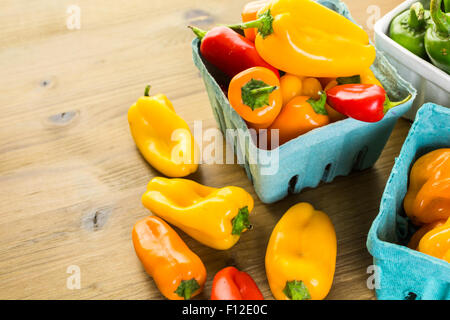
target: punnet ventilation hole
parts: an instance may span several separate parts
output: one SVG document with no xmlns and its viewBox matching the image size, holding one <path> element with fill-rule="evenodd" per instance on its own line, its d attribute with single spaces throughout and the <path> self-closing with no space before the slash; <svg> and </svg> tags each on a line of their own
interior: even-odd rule
<svg viewBox="0 0 450 320">
<path fill-rule="evenodd" d="M 293 193 L 295 193 L 296 186 L 298 181 L 298 175 L 293 176 L 291 179 L 290 179 L 288 188 L 288 192 L 292 194 Z"/>
<path fill-rule="evenodd" d="M 416 300 L 417 298 L 417 294 L 416 294 L 413 292 L 408 292 L 404 299 L 405 300 Z"/>
<path fill-rule="evenodd" d="M 327 164 L 324 170 L 323 175 L 321 180 L 324 181 L 326 181 L 328 179 L 331 169 L 332 164 L 330 163 L 328 164 Z"/>
<path fill-rule="evenodd" d="M 358 153 L 356 156 L 353 167 L 354 170 L 361 170 L 363 162 L 368 151 L 368 147 L 366 146 L 364 146 Z"/>
</svg>

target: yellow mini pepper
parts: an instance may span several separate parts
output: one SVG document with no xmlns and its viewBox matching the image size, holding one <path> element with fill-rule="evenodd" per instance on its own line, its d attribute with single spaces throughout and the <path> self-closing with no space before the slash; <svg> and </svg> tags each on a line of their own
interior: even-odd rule
<svg viewBox="0 0 450 320">
<path fill-rule="evenodd" d="M 156 215 L 179 228 L 198 241 L 210 247 L 221 250 L 229 249 L 239 240 L 241 233 L 250 228 L 249 215 L 253 208 L 253 199 L 250 194 L 241 188 L 232 186 L 221 188 L 208 187 L 187 179 L 171 179 L 156 177 L 150 181 L 142 198 L 143 205 Z"/>
<path fill-rule="evenodd" d="M 376 53 L 374 47 L 370 45 L 367 33 L 361 28 L 343 16 L 328 8 L 311 0 L 273 0 L 258 11 L 258 19 L 229 27 L 236 29 L 257 28 L 258 32 L 255 41 L 255 45 L 258 52 L 263 59 L 273 66 L 288 73 L 298 75 L 313 77 L 339 77 L 360 74 L 371 66 L 375 59 Z"/>
<path fill-rule="evenodd" d="M 271 291 L 274 297 L 279 300 L 286 300 L 325 299 L 332 285 L 335 269 L 337 246 L 335 230 L 330 219 L 325 213 L 315 210 L 309 203 L 299 203 L 290 208 L 279 221 L 272 232 L 267 248 L 265 260 L 266 272 Z"/>
<path fill-rule="evenodd" d="M 405 212 L 415 225 L 419 225 L 431 223 L 440 220 L 447 220 L 450 216 L 450 148 L 441 148 L 428 153 L 418 159 L 414 164 L 411 170 L 410 175 L 409 187 L 404 199 L 404 206 Z"/>
<path fill-rule="evenodd" d="M 172 177 L 184 177 L 196 171 L 198 167 L 199 150 L 187 124 L 181 117 L 177 115 L 172 104 L 164 94 L 158 94 L 154 96 L 149 96 L 150 86 L 146 86 L 145 93 L 128 111 L 128 120 L 133 138 L 139 150 L 146 160 L 156 169 L 167 176 Z"/>
</svg>

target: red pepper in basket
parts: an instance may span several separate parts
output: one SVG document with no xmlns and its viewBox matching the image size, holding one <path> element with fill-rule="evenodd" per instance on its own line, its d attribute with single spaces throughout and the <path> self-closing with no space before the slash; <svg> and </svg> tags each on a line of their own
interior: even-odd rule
<svg viewBox="0 0 450 320">
<path fill-rule="evenodd" d="M 245 272 L 240 271 L 234 267 L 226 267 L 217 273 L 214 278 L 212 287 L 211 300 L 264 300 L 263 296 L 252 278 Z"/>
<path fill-rule="evenodd" d="M 267 68 L 273 71 L 279 79 L 279 71 L 266 62 L 261 58 L 256 50 L 254 43 L 239 34 L 228 27 L 222 26 L 215 27 L 207 32 L 192 26 L 189 26 L 201 41 L 200 50 L 203 57 L 212 64 L 231 77 L 249 68 L 258 66 Z"/>
<path fill-rule="evenodd" d="M 388 110 L 409 100 L 411 95 L 399 102 L 391 102 L 383 88 L 377 85 L 369 84 L 346 84 L 342 85 L 336 86 L 326 91 L 328 104 L 334 109 L 339 112 L 357 120 L 368 122 L 376 122 L 381 120 L 387 112 Z"/>
</svg>

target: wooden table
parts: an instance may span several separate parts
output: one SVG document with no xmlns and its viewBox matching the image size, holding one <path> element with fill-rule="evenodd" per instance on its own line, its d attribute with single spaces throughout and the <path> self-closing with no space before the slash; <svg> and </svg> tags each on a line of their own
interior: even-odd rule
<svg viewBox="0 0 450 320">
<path fill-rule="evenodd" d="M 2 113 L 0 120 L 0 299 L 162 299 L 153 281 L 145 273 L 135 254 L 131 240 L 131 230 L 134 222 L 150 214 L 141 204 L 140 198 L 149 180 L 157 174 L 141 157 L 130 135 L 126 116 L 128 108 L 143 92 L 145 84 L 152 83 L 152 93 L 163 92 L 171 99 L 178 113 L 191 125 L 196 120 L 203 120 L 203 128 L 216 127 L 203 83 L 192 61 L 190 45 L 193 35 L 186 25 L 193 24 L 203 28 L 237 21 L 245 0 L 132 0 L 117 2 L 102 0 L 48 0 L 44 1 L 6 0 L 0 4 L 0 106 Z M 189 247 L 201 257 L 207 267 L 208 279 L 202 298 L 208 298 L 213 276 L 219 269 L 232 264 L 252 275 L 266 298 L 272 298 L 267 282 L 264 267 L 264 255 L 268 239 L 275 223 L 290 206 L 301 201 L 306 201 L 329 214 L 335 226 L 338 240 L 338 254 L 335 278 L 328 299 L 374 299 L 374 292 L 367 288 L 367 267 L 373 263 L 365 245 L 368 230 L 378 211 L 380 198 L 392 166 L 410 127 L 409 122 L 402 119 L 398 123 L 381 157 L 372 169 L 338 178 L 332 183 L 309 189 L 273 205 L 264 205 L 257 198 L 242 168 L 237 165 L 202 165 L 192 178 L 201 183 L 213 186 L 237 185 L 251 192 L 255 199 L 254 230 L 243 235 L 238 244 L 228 251 L 217 251 L 204 246 L 180 232 Z M 350 10 L 357 21 L 367 29 L 374 20 L 370 15 L 377 12 L 378 8 L 367 6 L 377 4 L 382 16 L 402 0 L 347 0 Z M 67 28 L 68 9 L 74 3 L 81 9 L 81 28 L 71 30 Z M 79 266 L 81 274 L 81 289 L 71 289 L 66 286 L 69 266 Z"/>
</svg>

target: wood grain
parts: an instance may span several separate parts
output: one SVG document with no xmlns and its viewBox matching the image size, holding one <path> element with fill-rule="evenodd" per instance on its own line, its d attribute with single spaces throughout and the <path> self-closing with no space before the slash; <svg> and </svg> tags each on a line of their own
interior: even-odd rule
<svg viewBox="0 0 450 320">
<path fill-rule="evenodd" d="M 148 181 L 157 174 L 140 156 L 130 135 L 126 116 L 128 108 L 143 92 L 145 83 L 151 83 L 153 93 L 164 92 L 171 99 L 178 113 L 191 125 L 196 120 L 203 120 L 203 128 L 216 127 L 202 81 L 192 62 L 190 43 L 193 36 L 185 25 L 194 24 L 205 29 L 218 24 L 238 21 L 244 0 L 132 0 L 117 2 L 102 0 L 91 1 L 43 0 L 3 0 L 0 4 L 0 106 L 2 113 L 0 120 L 0 299 L 162 299 L 152 280 L 147 276 L 135 255 L 131 240 L 131 230 L 135 221 L 150 214 L 142 205 L 140 199 Z M 374 299 L 374 292 L 366 287 L 367 267 L 373 262 L 365 247 L 367 231 L 378 211 L 379 201 L 391 168 L 409 129 L 409 122 L 400 120 L 375 167 L 302 192 L 273 205 L 264 205 L 257 198 L 242 168 L 237 165 L 204 165 L 190 178 L 210 186 L 238 185 L 251 192 L 256 201 L 254 223 L 255 229 L 245 234 L 234 248 L 223 252 L 207 248 L 180 232 L 187 243 L 202 259 L 207 267 L 208 279 L 204 293 L 200 298 L 208 298 L 213 276 L 221 267 L 235 265 L 253 276 L 266 298 L 272 299 L 264 271 L 265 248 L 273 227 L 281 215 L 292 205 L 301 201 L 307 201 L 329 214 L 336 228 L 338 240 L 338 255 L 334 285 L 327 299 Z M 372 34 L 367 23 L 370 16 L 366 9 L 375 2 L 383 15 L 402 0 L 347 0 L 354 18 Z M 81 7 L 81 30 L 68 30 L 66 26 L 67 8 L 72 3 Z M 70 290 L 66 288 L 67 269 L 72 264 L 81 268 L 81 290 Z"/>
</svg>

